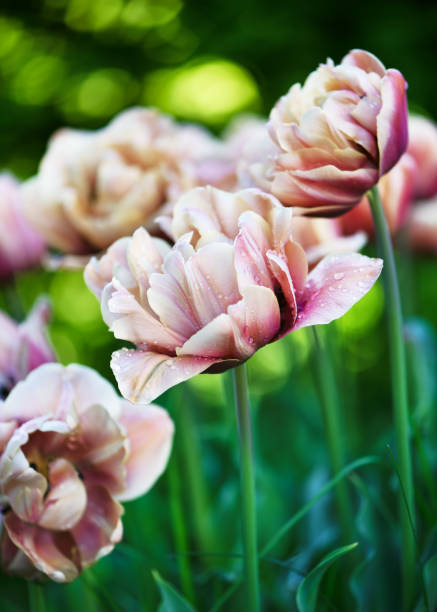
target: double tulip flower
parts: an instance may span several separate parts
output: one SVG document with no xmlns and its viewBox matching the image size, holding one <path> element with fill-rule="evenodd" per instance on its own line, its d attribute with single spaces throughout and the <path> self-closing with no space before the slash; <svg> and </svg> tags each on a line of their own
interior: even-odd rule
<svg viewBox="0 0 437 612">
<path fill-rule="evenodd" d="M 325 258 L 309 273 L 305 251 L 292 239 L 292 211 L 281 206 L 274 197 L 255 189 L 231 193 L 209 187 L 194 189 L 181 198 L 175 207 L 172 226 L 175 242 L 173 247 L 149 235 L 145 229 L 138 229 L 132 237 L 118 240 L 100 260 L 92 259 L 85 271 L 85 281 L 101 301 L 103 318 L 116 337 L 134 343 L 135 349 L 123 349 L 114 353 L 111 364 L 122 394 L 133 402 L 149 402 L 170 387 L 199 373 L 221 371 L 245 361 L 258 349 L 292 331 L 306 326 L 327 323 L 341 316 L 369 290 L 381 272 L 382 261 L 357 254 L 338 255 Z"/>
</svg>

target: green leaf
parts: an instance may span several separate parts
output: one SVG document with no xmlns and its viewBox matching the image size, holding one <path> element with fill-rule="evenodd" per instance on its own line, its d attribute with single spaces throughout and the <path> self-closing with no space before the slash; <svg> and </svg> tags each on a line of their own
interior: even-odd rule
<svg viewBox="0 0 437 612">
<path fill-rule="evenodd" d="M 359 543 L 355 543 L 338 548 L 327 555 L 314 567 L 300 584 L 297 593 L 296 601 L 299 612 L 315 612 L 320 583 L 324 574 L 333 562 L 348 552 L 356 548 Z"/>
<path fill-rule="evenodd" d="M 195 610 L 185 598 L 177 592 L 175 588 L 167 582 L 163 580 L 157 571 L 152 571 L 152 574 L 162 595 L 162 603 L 159 609 L 159 612 L 195 612 Z"/>
<path fill-rule="evenodd" d="M 425 587 L 427 591 L 427 595 L 429 610 L 435 610 L 437 605 L 437 555 L 433 555 L 426 563 L 424 567 L 424 575 Z"/>
</svg>

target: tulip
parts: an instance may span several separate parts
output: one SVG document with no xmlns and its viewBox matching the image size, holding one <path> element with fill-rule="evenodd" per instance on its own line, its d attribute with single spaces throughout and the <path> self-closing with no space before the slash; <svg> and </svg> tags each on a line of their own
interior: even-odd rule
<svg viewBox="0 0 437 612">
<path fill-rule="evenodd" d="M 395 69 L 387 70 L 375 56 L 362 50 L 352 50 L 337 66 L 330 60 L 308 76 L 303 86 L 295 84 L 285 96 L 280 99 L 271 112 L 268 129 L 277 151 L 251 165 L 253 178 L 260 186 L 275 195 L 283 204 L 301 207 L 306 214 L 328 216 L 342 214 L 356 204 L 379 179 L 394 166 L 407 148 L 407 119 L 406 84 L 401 74 Z"/>
<path fill-rule="evenodd" d="M 416 251 L 435 253 L 437 252 L 437 196 L 436 198 L 420 202 L 412 209 L 409 221 L 409 239 L 412 246 Z"/>
<path fill-rule="evenodd" d="M 381 272 L 382 261 L 355 254 L 325 257 L 308 275 L 305 252 L 291 237 L 292 223 L 291 210 L 275 204 L 265 218 L 253 209 L 263 210 L 269 197 L 261 192 L 248 194 L 244 191 L 231 194 L 206 188 L 194 190 L 185 196 L 185 211 L 188 197 L 193 197 L 192 223 L 194 230 L 178 238 L 172 248 L 161 240 L 152 238 L 144 228 L 114 244 L 100 260 L 93 258 L 85 269 L 85 282 L 101 300 L 102 316 L 116 337 L 134 343 L 137 349 L 123 349 L 114 353 L 111 364 L 122 395 L 134 402 L 148 402 L 170 387 L 202 372 L 219 372 L 246 361 L 256 350 L 290 332 L 306 326 L 327 323 L 341 316 L 369 290 Z M 248 207 L 237 218 L 234 211 Z"/>
<path fill-rule="evenodd" d="M 59 364 L 46 364 L 35 370 L 14 388 L 2 406 L 0 426 L 0 497 L 3 515 L 3 530 L 1 538 L 2 566 L 7 573 L 33 579 L 46 576 L 59 583 L 71 582 L 83 570 L 111 551 L 122 536 L 121 517 L 123 510 L 119 502 L 136 498 L 148 490 L 163 471 L 169 456 L 173 432 L 173 424 L 166 412 L 157 406 L 134 406 L 118 397 L 111 385 L 92 369 L 74 364 L 65 367 Z"/>
<path fill-rule="evenodd" d="M 417 169 L 414 187 L 414 198 L 417 200 L 428 199 L 437 195 L 437 125 L 430 120 L 419 116 L 411 115 L 409 118 L 409 131 L 410 135 L 407 152 L 413 157 L 417 164 Z"/>
<path fill-rule="evenodd" d="M 47 325 L 51 317 L 51 310 L 50 303 L 45 299 L 39 299 L 24 322 L 19 324 L 4 313 L 0 311 L 0 397 L 5 397 L 18 382 L 26 377 L 28 373 L 44 363 L 57 361 L 47 336 Z"/>
<path fill-rule="evenodd" d="M 41 163 L 38 175 L 25 183 L 23 193 L 27 216 L 45 237 L 49 245 L 67 253 L 82 254 L 91 253 L 107 247 L 117 239 L 142 225 L 153 227 L 155 217 L 160 214 L 186 190 L 209 179 L 201 164 L 218 154 L 219 145 L 207 132 L 194 126 L 178 126 L 167 117 L 153 110 L 137 108 L 123 112 L 106 127 L 96 132 L 89 132 L 66 129 L 58 131 L 51 140 L 47 151 Z"/>
<path fill-rule="evenodd" d="M 23 214 L 19 186 L 18 182 L 10 175 L 2 173 L 0 178 L 0 280 L 6 279 L 12 276 L 15 272 L 38 265 L 43 257 L 45 250 L 45 246 L 42 239 L 30 225 Z"/>
</svg>

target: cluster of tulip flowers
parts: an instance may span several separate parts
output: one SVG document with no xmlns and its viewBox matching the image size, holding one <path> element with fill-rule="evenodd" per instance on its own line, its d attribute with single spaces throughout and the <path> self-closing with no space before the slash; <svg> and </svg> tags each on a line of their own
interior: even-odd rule
<svg viewBox="0 0 437 612">
<path fill-rule="evenodd" d="M 84 267 L 85 283 L 100 301 L 103 320 L 115 337 L 131 344 L 112 354 L 111 365 L 122 398 L 98 372 L 79 364 L 59 365 L 46 333 L 51 305 L 42 297 L 21 324 L 0 312 L 0 495 L 2 511 L 1 561 L 4 571 L 33 581 L 48 577 L 59 583 L 69 582 L 111 550 L 122 537 L 122 501 L 136 498 L 149 490 L 165 468 L 170 454 L 174 427 L 166 411 L 153 403 L 165 390 L 200 373 L 218 373 L 232 369 L 240 444 L 241 472 L 241 507 L 247 611 L 260 609 L 254 476 L 253 471 L 250 412 L 245 363 L 258 349 L 299 328 L 327 324 L 343 315 L 370 290 L 384 268 L 392 366 L 393 414 L 403 493 L 399 501 L 403 551 L 404 597 L 411 604 L 414 567 L 414 543 L 409 521 L 414 520 L 414 496 L 408 426 L 408 411 L 399 292 L 390 236 L 402 231 L 412 248 L 437 251 L 437 128 L 429 119 L 408 115 L 404 77 L 367 52 L 354 49 L 337 66 L 329 59 L 279 100 L 266 121 L 253 117 L 237 118 L 223 138 L 218 140 L 199 126 L 180 124 L 152 109 L 136 108 L 125 111 L 96 133 L 63 128 L 52 137 L 37 175 L 21 184 L 6 173 L 0 177 L 0 277 L 4 283 L 21 270 L 38 265 Z M 357 252 L 376 235 L 382 259 L 370 258 Z M 344 466 L 333 456 L 333 470 L 337 472 Z"/>
</svg>

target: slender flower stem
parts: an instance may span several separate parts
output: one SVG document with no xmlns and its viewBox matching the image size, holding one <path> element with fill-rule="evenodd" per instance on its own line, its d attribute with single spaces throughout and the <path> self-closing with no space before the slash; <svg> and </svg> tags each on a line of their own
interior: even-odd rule
<svg viewBox="0 0 437 612">
<path fill-rule="evenodd" d="M 216 552 L 218 549 L 211 520 L 211 508 L 206 483 L 205 475 L 202 471 L 202 455 L 199 442 L 198 429 L 193 414 L 193 408 L 191 398 L 184 388 L 186 402 L 184 406 L 179 406 L 179 410 L 175 411 L 175 416 L 180 445 L 179 454 L 184 466 L 187 486 L 189 490 L 189 499 L 197 542 L 202 552 Z M 210 558 L 206 557 L 206 563 L 211 563 Z"/>
<path fill-rule="evenodd" d="M 315 364 L 319 386 L 320 401 L 322 408 L 329 454 L 333 475 L 335 476 L 345 467 L 345 455 L 341 423 L 340 404 L 331 361 L 322 340 L 322 331 L 312 326 L 316 356 Z M 351 501 L 346 481 L 342 480 L 336 485 L 335 492 L 342 530 L 344 542 L 352 543 L 354 535 L 354 522 Z"/>
<path fill-rule="evenodd" d="M 247 599 L 246 611 L 258 612 L 260 608 L 259 579 L 258 570 L 255 490 L 251 422 L 246 365 L 242 364 L 232 370 L 233 376 L 235 402 L 239 433 L 240 459 L 242 519 L 244 550 L 245 576 Z"/>
<path fill-rule="evenodd" d="M 46 612 L 46 608 L 45 604 L 43 588 L 41 585 L 32 582 L 28 582 L 29 608 L 30 612 Z"/>
<path fill-rule="evenodd" d="M 167 470 L 169 482 L 170 496 L 170 508 L 172 524 L 178 559 L 179 571 L 183 594 L 189 600 L 193 603 L 195 598 L 194 593 L 193 583 L 190 560 L 186 553 L 188 549 L 188 540 L 186 528 L 186 521 L 182 504 L 180 476 L 178 470 L 174 457 Z"/>
<path fill-rule="evenodd" d="M 399 500 L 402 536 L 403 567 L 404 608 L 408 609 L 412 601 L 415 557 L 415 549 L 414 536 L 409 517 L 410 514 L 414 528 L 415 523 L 414 492 L 412 464 L 410 445 L 406 363 L 401 302 L 393 249 L 387 224 L 377 186 L 375 186 L 367 193 L 372 212 L 379 250 L 384 262 L 383 278 L 385 291 L 391 364 L 391 374 L 395 431 L 399 464 L 399 472 L 405 494 L 405 502 L 400 490 L 399 495 Z"/>
</svg>

